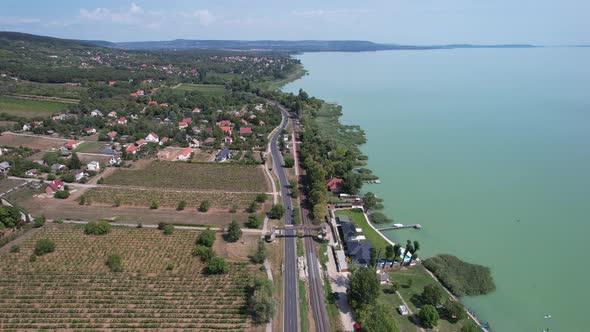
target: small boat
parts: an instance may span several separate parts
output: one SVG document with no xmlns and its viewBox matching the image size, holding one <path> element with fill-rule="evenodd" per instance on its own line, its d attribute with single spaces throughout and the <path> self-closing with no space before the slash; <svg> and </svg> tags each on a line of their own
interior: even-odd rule
<svg viewBox="0 0 590 332">
<path fill-rule="evenodd" d="M 394 227 L 399 227 L 397 228 L 401 227 L 404 227 L 404 225 L 399 223 L 393 224 Z"/>
<path fill-rule="evenodd" d="M 547 314 L 543 317 L 546 319 L 548 319 L 552 317 L 552 316 Z"/>
</svg>

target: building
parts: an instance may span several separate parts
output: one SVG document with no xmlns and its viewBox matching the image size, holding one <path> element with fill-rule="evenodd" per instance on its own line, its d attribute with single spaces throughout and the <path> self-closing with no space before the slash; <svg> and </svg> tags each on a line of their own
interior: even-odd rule
<svg viewBox="0 0 590 332">
<path fill-rule="evenodd" d="M 250 135 L 254 132 L 252 132 L 252 128 L 250 127 L 241 127 L 239 131 L 240 133 L 240 135 Z"/>
<path fill-rule="evenodd" d="M 91 161 L 91 162 L 87 164 L 87 169 L 88 171 L 92 171 L 99 172 L 100 170 L 100 163 L 97 161 Z"/>
<path fill-rule="evenodd" d="M 63 146 L 69 150 L 77 149 L 78 145 L 75 140 L 68 140 Z"/>
<path fill-rule="evenodd" d="M 61 180 L 57 179 L 47 184 L 45 191 L 48 194 L 50 194 L 63 189 L 64 185 L 64 184 Z"/>
<path fill-rule="evenodd" d="M 361 267 L 365 267 L 369 264 L 370 260 L 370 250 L 372 247 L 372 243 L 367 241 L 359 241 L 352 240 L 344 242 L 346 243 L 347 253 L 351 261 L 352 262 Z"/>
<path fill-rule="evenodd" d="M 191 154 L 192 154 L 193 150 L 191 147 L 188 147 L 184 149 L 178 157 L 178 160 L 185 161 L 189 159 Z"/>
<path fill-rule="evenodd" d="M 231 127 L 227 126 L 221 126 L 220 129 L 225 133 L 229 135 L 231 135 Z"/>
<path fill-rule="evenodd" d="M 72 173 L 76 182 L 78 182 L 82 180 L 82 178 L 89 176 L 83 171 L 81 170 L 74 170 Z"/>
<path fill-rule="evenodd" d="M 159 141 L 159 136 L 156 134 L 152 132 L 151 132 L 146 136 L 145 141 L 154 143 L 158 143 Z"/>
<path fill-rule="evenodd" d="M 51 166 L 51 171 L 54 172 L 61 171 L 66 169 L 66 166 L 62 164 L 56 163 Z"/>
<path fill-rule="evenodd" d="M 179 123 L 178 121 L 178 127 L 179 129 L 183 129 L 187 128 L 189 123 L 184 121 L 180 121 Z"/>
<path fill-rule="evenodd" d="M 123 116 L 121 117 L 117 120 L 118 125 L 119 124 L 127 124 L 128 121 L 127 121 L 126 117 Z"/>
<path fill-rule="evenodd" d="M 118 134 L 116 131 L 112 131 L 110 132 L 109 132 L 105 135 L 107 136 L 112 140 L 114 140 Z"/>
<path fill-rule="evenodd" d="M 233 140 L 231 136 L 227 136 L 223 139 L 224 143 L 229 144 L 233 142 Z"/>
<path fill-rule="evenodd" d="M 110 160 L 109 161 L 109 165 L 113 166 L 117 166 L 121 164 L 121 159 L 120 157 L 112 156 Z"/>
<path fill-rule="evenodd" d="M 139 149 L 137 146 L 133 145 L 128 145 L 125 150 L 127 153 L 136 154 Z"/>
<path fill-rule="evenodd" d="M 147 144 L 147 141 L 144 139 L 139 139 L 141 140 L 138 140 L 134 143 L 139 147 L 141 147 Z"/>
<path fill-rule="evenodd" d="M 5 161 L 0 163 L 0 173 L 8 173 L 10 166 L 9 162 Z"/>
<path fill-rule="evenodd" d="M 220 162 L 226 161 L 227 160 L 231 157 L 230 152 L 230 150 L 226 147 L 225 147 L 219 151 L 215 158 L 215 161 Z"/>
<path fill-rule="evenodd" d="M 333 191 L 331 192 L 339 191 L 340 189 L 341 183 L 342 185 L 343 180 L 339 178 L 333 177 L 326 181 L 326 187 L 328 191 Z"/>
</svg>

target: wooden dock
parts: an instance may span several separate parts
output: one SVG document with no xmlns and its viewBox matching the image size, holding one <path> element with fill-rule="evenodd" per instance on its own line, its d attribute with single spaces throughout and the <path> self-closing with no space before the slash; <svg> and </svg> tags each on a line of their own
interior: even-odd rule
<svg viewBox="0 0 590 332">
<path fill-rule="evenodd" d="M 420 229 L 423 227 L 419 224 L 412 224 L 410 225 L 392 226 L 385 227 L 381 228 L 378 228 L 379 231 L 392 230 L 403 229 L 412 228 L 416 229 Z"/>
</svg>

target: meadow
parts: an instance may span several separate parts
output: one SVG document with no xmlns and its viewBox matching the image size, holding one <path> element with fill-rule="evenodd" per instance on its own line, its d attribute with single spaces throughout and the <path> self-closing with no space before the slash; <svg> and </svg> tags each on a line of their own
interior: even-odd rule
<svg viewBox="0 0 590 332">
<path fill-rule="evenodd" d="M 196 91 L 201 93 L 205 95 L 219 96 L 227 93 L 224 85 L 202 84 L 188 84 L 184 83 L 176 88 L 176 90 L 187 91 Z"/>
<path fill-rule="evenodd" d="M 54 101 L 44 101 L 30 100 L 8 97 L 4 96 L 0 96 L 0 112 L 23 117 L 27 117 L 46 116 L 63 111 L 68 107 L 68 104 Z"/>
</svg>

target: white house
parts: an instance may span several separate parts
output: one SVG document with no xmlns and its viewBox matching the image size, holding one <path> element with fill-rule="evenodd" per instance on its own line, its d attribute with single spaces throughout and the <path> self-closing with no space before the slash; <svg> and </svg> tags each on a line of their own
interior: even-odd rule
<svg viewBox="0 0 590 332">
<path fill-rule="evenodd" d="M 157 143 L 159 142 L 159 138 L 158 135 L 152 132 L 151 132 L 146 136 L 145 140 L 148 142 Z"/>
<path fill-rule="evenodd" d="M 120 157 L 112 156 L 110 160 L 109 161 L 109 165 L 114 166 L 119 165 L 121 163 L 121 159 Z"/>
<path fill-rule="evenodd" d="M 178 157 L 178 160 L 182 160 L 183 161 L 188 160 L 193 151 L 194 150 L 190 147 L 186 148 L 185 148 Z"/>
<path fill-rule="evenodd" d="M 97 161 L 91 161 L 91 162 L 87 164 L 87 170 L 90 171 L 94 171 L 96 172 L 100 171 L 100 163 Z"/>
<path fill-rule="evenodd" d="M 103 113 L 97 109 L 96 109 L 92 111 L 91 111 L 90 115 L 94 117 L 103 117 Z"/>
<path fill-rule="evenodd" d="M 27 131 L 31 130 L 31 125 L 29 124 L 24 124 L 22 128 L 23 131 Z"/>
</svg>

